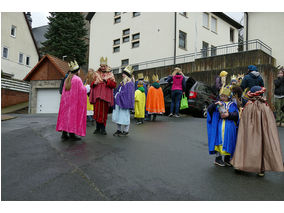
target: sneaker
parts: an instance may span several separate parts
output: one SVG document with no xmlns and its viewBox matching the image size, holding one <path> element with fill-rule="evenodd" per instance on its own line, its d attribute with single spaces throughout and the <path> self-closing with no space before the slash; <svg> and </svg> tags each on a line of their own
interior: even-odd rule
<svg viewBox="0 0 284 213">
<path fill-rule="evenodd" d="M 119 136 L 123 133 L 119 130 L 118 130 L 112 135 L 115 136 Z"/>
<path fill-rule="evenodd" d="M 174 115 L 171 113 L 167 116 L 172 117 Z"/>
<path fill-rule="evenodd" d="M 103 135 L 107 135 L 107 133 L 105 129 L 102 129 L 100 133 Z"/>
<path fill-rule="evenodd" d="M 265 173 L 264 175 L 264 171 L 261 172 L 256 174 L 260 177 L 264 177 Z"/>
<path fill-rule="evenodd" d="M 70 133 L 70 139 L 73 141 L 77 141 L 81 140 L 81 138 L 76 136 L 74 133 Z"/>
<path fill-rule="evenodd" d="M 99 129 L 95 129 L 95 132 L 94 130 L 93 134 L 97 134 L 101 132 L 100 131 Z"/>
<path fill-rule="evenodd" d="M 224 167 L 225 165 L 223 159 L 222 161 L 222 156 L 218 156 L 220 157 L 216 157 L 215 160 L 214 164 L 220 166 L 220 167 Z"/>
<path fill-rule="evenodd" d="M 137 122 L 136 125 L 138 125 L 142 124 L 142 122 Z"/>
<path fill-rule="evenodd" d="M 230 164 L 230 156 L 228 155 L 227 154 L 224 158 L 224 162 L 225 166 L 232 167 L 232 164 Z"/>
<path fill-rule="evenodd" d="M 121 136 L 128 136 L 128 132 L 123 131 L 121 134 Z"/>
<path fill-rule="evenodd" d="M 178 115 L 177 115 L 173 115 L 177 118 L 181 117 Z"/>
</svg>

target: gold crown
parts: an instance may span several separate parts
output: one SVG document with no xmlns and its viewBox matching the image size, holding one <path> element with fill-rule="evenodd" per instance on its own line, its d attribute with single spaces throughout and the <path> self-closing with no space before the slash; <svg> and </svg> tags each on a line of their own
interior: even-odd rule
<svg viewBox="0 0 284 213">
<path fill-rule="evenodd" d="M 76 60 L 73 61 L 72 60 L 69 64 L 68 62 L 68 65 L 70 69 L 70 71 L 74 71 L 80 68 Z"/>
<path fill-rule="evenodd" d="M 233 75 L 231 77 L 231 81 L 234 80 L 236 81 L 237 80 L 237 76 Z"/>
<path fill-rule="evenodd" d="M 124 70 L 126 72 L 130 74 L 131 76 L 133 72 L 133 70 L 132 66 L 129 65 L 125 67 Z"/>
<path fill-rule="evenodd" d="M 224 77 L 227 76 L 228 73 L 225 71 L 221 71 L 220 73 L 220 77 Z"/>
<path fill-rule="evenodd" d="M 138 73 L 138 79 L 143 79 L 144 78 L 143 73 Z"/>
<path fill-rule="evenodd" d="M 103 65 L 107 65 L 107 57 L 103 58 L 105 57 L 101 57 L 100 60 L 100 64 Z"/>
<path fill-rule="evenodd" d="M 221 94 L 228 96 L 228 98 L 231 94 L 231 90 L 229 86 L 224 86 L 226 87 L 222 87 L 220 91 L 220 95 L 223 95 Z"/>
<path fill-rule="evenodd" d="M 159 78 L 157 74 L 153 74 L 152 77 L 153 82 L 155 82 L 159 81 Z"/>
<path fill-rule="evenodd" d="M 145 76 L 144 80 L 145 82 L 149 82 L 149 77 L 147 76 Z"/>
</svg>

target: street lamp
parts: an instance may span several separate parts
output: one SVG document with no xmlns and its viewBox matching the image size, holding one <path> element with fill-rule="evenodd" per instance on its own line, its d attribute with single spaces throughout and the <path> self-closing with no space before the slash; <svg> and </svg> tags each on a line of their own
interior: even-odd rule
<svg viewBox="0 0 284 213">
<path fill-rule="evenodd" d="M 63 62 L 65 57 L 66 58 L 68 56 L 66 55 L 62 57 Z"/>
</svg>

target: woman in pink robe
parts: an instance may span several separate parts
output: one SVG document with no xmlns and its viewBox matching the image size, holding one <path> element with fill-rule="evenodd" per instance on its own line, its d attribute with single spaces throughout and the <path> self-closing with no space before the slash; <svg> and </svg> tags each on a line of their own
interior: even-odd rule
<svg viewBox="0 0 284 213">
<path fill-rule="evenodd" d="M 69 137 L 73 140 L 79 140 L 82 139 L 75 135 L 84 136 L 86 135 L 86 117 L 87 101 L 86 96 L 87 92 L 82 82 L 81 78 L 76 75 L 81 68 L 77 68 L 77 70 L 71 71 L 66 80 L 65 81 L 62 94 L 61 99 L 57 122 L 56 131 L 62 131 L 62 139 L 68 139 Z M 68 90 L 69 86 L 71 88 Z"/>
</svg>

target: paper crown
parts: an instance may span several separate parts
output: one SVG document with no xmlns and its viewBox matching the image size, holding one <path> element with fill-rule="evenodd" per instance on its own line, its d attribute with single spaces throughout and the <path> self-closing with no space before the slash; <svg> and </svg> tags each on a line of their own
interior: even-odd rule
<svg viewBox="0 0 284 213">
<path fill-rule="evenodd" d="M 238 74 L 238 79 L 243 79 L 244 78 L 244 74 Z"/>
<path fill-rule="evenodd" d="M 129 73 L 127 74 L 132 75 L 133 71 L 133 70 L 132 66 L 129 65 L 125 67 L 123 71 Z"/>
<path fill-rule="evenodd" d="M 157 74 L 153 74 L 152 77 L 153 82 L 155 82 L 159 81 L 159 78 Z"/>
<path fill-rule="evenodd" d="M 143 73 L 138 73 L 138 79 L 144 79 Z"/>
<path fill-rule="evenodd" d="M 231 81 L 237 81 L 237 76 L 233 75 L 231 77 Z"/>
<path fill-rule="evenodd" d="M 70 69 L 71 73 L 73 71 L 79 70 L 80 67 L 79 66 L 76 60 L 69 62 L 68 65 Z"/>
<path fill-rule="evenodd" d="M 101 57 L 100 60 L 100 65 L 107 65 L 107 57 L 103 58 L 105 57 Z"/>
<path fill-rule="evenodd" d="M 222 87 L 220 91 L 220 95 L 225 95 L 229 97 L 231 94 L 231 90 L 229 86 L 224 86 L 226 87 Z"/>
<path fill-rule="evenodd" d="M 227 76 L 228 73 L 225 71 L 221 71 L 220 73 L 220 77 L 224 77 Z"/>
<path fill-rule="evenodd" d="M 147 76 L 145 76 L 144 80 L 145 82 L 149 82 L 149 77 Z"/>
</svg>

